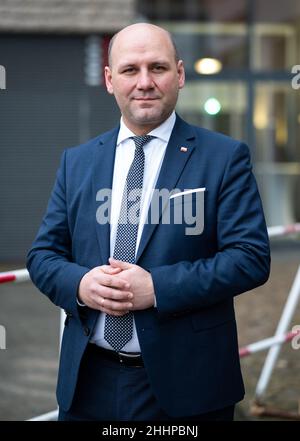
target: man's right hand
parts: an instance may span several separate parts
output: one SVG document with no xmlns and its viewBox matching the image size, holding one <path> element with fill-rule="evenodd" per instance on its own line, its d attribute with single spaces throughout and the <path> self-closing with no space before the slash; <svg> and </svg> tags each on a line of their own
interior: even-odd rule
<svg viewBox="0 0 300 441">
<path fill-rule="evenodd" d="M 125 280 L 120 277 L 117 278 L 113 276 L 121 272 L 120 268 L 113 268 L 107 264 L 102 266 L 96 267 L 84 275 L 79 285 L 78 294 L 78 300 L 93 309 L 99 310 L 105 313 L 116 316 L 121 316 L 129 312 L 133 305 L 130 300 L 134 297 L 130 290 L 130 284 Z"/>
</svg>

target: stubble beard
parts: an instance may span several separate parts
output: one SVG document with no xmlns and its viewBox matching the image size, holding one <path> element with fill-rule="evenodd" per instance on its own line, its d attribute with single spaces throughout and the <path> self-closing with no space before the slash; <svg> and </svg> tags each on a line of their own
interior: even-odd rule
<svg viewBox="0 0 300 441">
<path fill-rule="evenodd" d="M 169 117 L 173 110 L 174 109 L 168 108 L 156 108 L 147 107 L 143 108 L 137 109 L 132 109 L 130 113 L 131 120 L 137 124 L 143 126 L 159 126 L 163 122 Z"/>
</svg>

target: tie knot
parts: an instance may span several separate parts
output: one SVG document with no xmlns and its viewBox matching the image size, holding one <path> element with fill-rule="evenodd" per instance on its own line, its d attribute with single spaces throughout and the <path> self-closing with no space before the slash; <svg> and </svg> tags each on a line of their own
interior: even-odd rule
<svg viewBox="0 0 300 441">
<path fill-rule="evenodd" d="M 141 148 L 146 144 L 151 141 L 151 140 L 155 138 L 155 136 L 148 135 L 145 135 L 141 136 L 134 136 L 130 138 L 133 139 L 136 147 Z"/>
</svg>

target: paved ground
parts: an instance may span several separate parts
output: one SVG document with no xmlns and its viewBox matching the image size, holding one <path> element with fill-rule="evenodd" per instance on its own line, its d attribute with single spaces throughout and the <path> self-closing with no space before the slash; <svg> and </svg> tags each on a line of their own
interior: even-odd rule
<svg viewBox="0 0 300 441">
<path fill-rule="evenodd" d="M 6 350 L 0 350 L 0 420 L 21 420 L 28 419 L 56 408 L 55 389 L 57 370 L 59 331 L 59 313 L 54 306 L 29 283 L 22 284 L 8 284 L 0 286 L 1 305 L 0 312 L 0 324 L 6 327 Z"/>
<path fill-rule="evenodd" d="M 58 361 L 59 313 L 55 307 L 29 283 L 27 284 L 8 284 L 0 286 L 0 324 L 5 326 L 7 334 L 7 350 L 0 350 L 0 421 L 11 420 L 25 420 L 56 408 L 55 389 Z M 273 260 L 271 278 L 266 285 L 237 298 L 236 306 L 240 346 L 242 346 L 273 335 L 300 260 L 300 242 L 282 242 L 274 241 L 272 245 Z M 279 360 L 267 390 L 266 401 L 269 405 L 276 406 L 289 410 L 296 411 L 300 394 L 299 374 L 300 370 L 300 351 L 293 350 L 290 344 L 285 344 L 280 354 Z M 258 419 L 250 416 L 249 407 L 266 354 L 264 350 L 241 360 L 246 389 L 246 396 L 244 401 L 237 406 L 236 420 L 251 420 Z M 300 324 L 300 303 L 293 320 L 293 324 Z M 1 271 L 22 266 L 18 265 L 6 267 L 2 266 Z"/>
</svg>

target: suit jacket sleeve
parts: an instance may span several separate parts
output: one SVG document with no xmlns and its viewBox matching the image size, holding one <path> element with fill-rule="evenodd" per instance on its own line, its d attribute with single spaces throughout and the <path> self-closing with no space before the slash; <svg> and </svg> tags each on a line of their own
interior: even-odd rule
<svg viewBox="0 0 300 441">
<path fill-rule="evenodd" d="M 203 258 L 192 262 L 188 261 L 182 261 L 175 264 L 156 267 L 150 269 L 153 280 L 157 304 L 158 312 L 169 313 L 192 310 L 196 308 L 208 307 L 234 296 L 257 287 L 268 279 L 270 266 L 269 242 L 261 203 L 255 179 L 252 173 L 250 160 L 249 149 L 245 144 L 240 143 L 236 145 L 225 169 L 219 194 L 216 231 L 218 248 L 216 254 L 209 258 Z"/>
<path fill-rule="evenodd" d="M 72 249 L 70 233 L 68 225 L 68 214 L 66 198 L 66 187 L 65 183 L 66 177 L 66 169 L 65 165 L 66 159 L 66 152 L 64 152 L 59 169 L 57 173 L 57 177 L 48 205 L 46 212 L 34 243 L 27 256 L 27 267 L 33 282 L 42 292 L 48 296 L 53 303 L 70 312 L 75 316 L 79 317 L 79 307 L 76 301 L 78 288 L 80 281 L 83 276 L 90 269 L 72 262 Z"/>
</svg>

